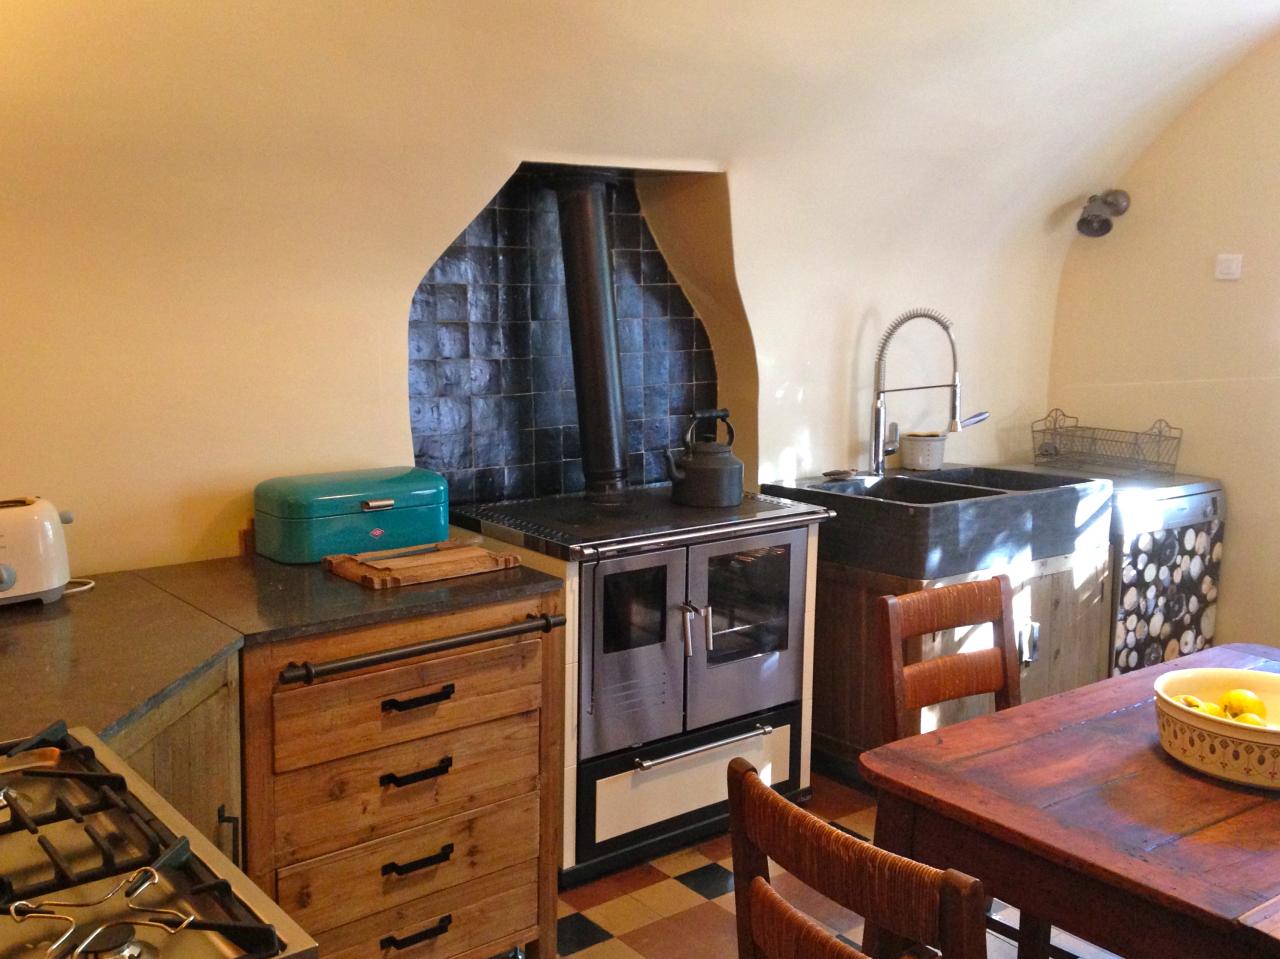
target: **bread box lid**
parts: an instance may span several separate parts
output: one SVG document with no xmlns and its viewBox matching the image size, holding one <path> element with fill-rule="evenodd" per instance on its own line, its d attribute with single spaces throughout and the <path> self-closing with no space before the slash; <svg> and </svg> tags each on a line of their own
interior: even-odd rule
<svg viewBox="0 0 1280 959">
<path fill-rule="evenodd" d="M 263 481 L 254 488 L 255 511 L 287 519 L 304 519 L 366 512 L 372 509 L 396 509 L 447 505 L 447 484 L 443 477 L 432 471 L 420 468 L 393 467 L 281 477 Z"/>
</svg>

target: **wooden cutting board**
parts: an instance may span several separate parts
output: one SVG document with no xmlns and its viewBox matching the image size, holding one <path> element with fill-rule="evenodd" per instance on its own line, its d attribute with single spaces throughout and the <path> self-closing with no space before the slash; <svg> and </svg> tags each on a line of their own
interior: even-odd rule
<svg viewBox="0 0 1280 959">
<path fill-rule="evenodd" d="M 323 560 L 324 567 L 337 575 L 373 589 L 383 589 L 447 579 L 510 568 L 520 565 L 520 558 L 515 553 L 494 553 L 479 546 L 479 537 L 418 546 L 353 554 L 340 554 L 327 557 Z"/>
</svg>

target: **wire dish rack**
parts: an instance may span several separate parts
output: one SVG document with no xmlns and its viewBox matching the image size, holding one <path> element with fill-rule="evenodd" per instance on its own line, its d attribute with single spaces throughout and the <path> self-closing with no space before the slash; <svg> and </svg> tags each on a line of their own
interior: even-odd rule
<svg viewBox="0 0 1280 959">
<path fill-rule="evenodd" d="M 1105 467 L 1127 471 L 1166 473 L 1175 473 L 1183 431 L 1160 418 L 1145 432 L 1112 429 L 1079 425 L 1078 418 L 1067 415 L 1061 408 L 1055 408 L 1044 418 L 1032 423 L 1032 445 L 1036 464 L 1063 467 Z"/>
</svg>

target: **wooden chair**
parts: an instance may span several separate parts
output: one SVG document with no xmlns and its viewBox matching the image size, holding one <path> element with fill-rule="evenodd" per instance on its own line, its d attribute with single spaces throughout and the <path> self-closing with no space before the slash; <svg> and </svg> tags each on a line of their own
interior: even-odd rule
<svg viewBox="0 0 1280 959">
<path fill-rule="evenodd" d="M 1021 704 L 1020 663 L 1012 617 L 1012 587 L 1006 575 L 986 580 L 880 597 L 880 643 L 883 683 L 886 690 L 883 732 L 886 742 L 903 738 L 913 733 L 912 714 L 927 706 L 973 695 L 993 693 L 997 711 Z M 985 650 L 947 655 L 908 665 L 904 663 L 905 640 L 939 631 L 988 624 L 992 626 L 994 645 Z M 1046 955 L 1052 926 L 1024 913 L 1019 923 L 1019 957 Z"/>
<path fill-rule="evenodd" d="M 958 584 L 880 598 L 880 643 L 883 684 L 887 691 L 883 729 L 885 741 L 894 741 L 913 733 L 912 713 L 928 706 L 972 695 L 994 692 L 997 711 L 1021 703 L 1019 660 L 1011 610 L 1012 590 L 1007 575 L 987 580 Z M 991 623 L 995 640 L 994 647 L 976 652 L 947 655 L 908 665 L 904 664 L 905 640 L 939 631 Z"/>
<path fill-rule="evenodd" d="M 933 868 L 880 849 L 832 827 L 786 800 L 763 782 L 749 762 L 738 757 L 728 767 L 728 787 L 735 887 L 739 959 L 866 959 L 861 953 L 787 903 L 769 884 L 769 858 L 821 894 L 899 937 L 940 948 L 944 959 L 986 959 L 984 901 L 981 883 L 959 872 Z"/>
</svg>

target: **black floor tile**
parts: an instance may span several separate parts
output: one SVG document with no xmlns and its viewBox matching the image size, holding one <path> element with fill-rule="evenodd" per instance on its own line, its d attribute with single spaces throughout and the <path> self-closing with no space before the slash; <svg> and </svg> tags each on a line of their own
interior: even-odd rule
<svg viewBox="0 0 1280 959">
<path fill-rule="evenodd" d="M 611 934 L 580 913 L 575 913 L 558 920 L 557 927 L 559 956 L 567 956 L 613 938 Z"/>
<path fill-rule="evenodd" d="M 733 872 L 716 863 L 711 863 L 675 877 L 680 882 L 710 901 L 734 890 Z"/>
</svg>

